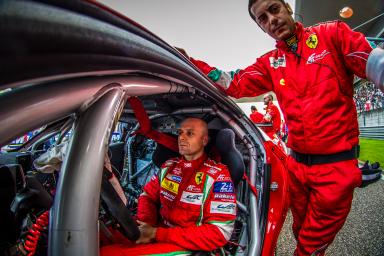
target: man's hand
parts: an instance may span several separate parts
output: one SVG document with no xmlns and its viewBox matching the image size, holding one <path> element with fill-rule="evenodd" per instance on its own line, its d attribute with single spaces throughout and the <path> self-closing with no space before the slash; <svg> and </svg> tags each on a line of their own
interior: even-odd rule
<svg viewBox="0 0 384 256">
<path fill-rule="evenodd" d="M 271 122 L 272 118 L 272 116 L 268 113 L 267 112 L 264 116 L 264 120 L 268 122 Z"/>
<path fill-rule="evenodd" d="M 137 239 L 136 244 L 144 244 L 152 242 L 155 239 L 156 235 L 157 228 L 154 227 L 149 224 L 145 223 L 146 222 L 137 221 L 139 224 L 138 229 L 139 227 L 140 232 L 140 236 L 138 240 Z"/>
<path fill-rule="evenodd" d="M 173 47 L 176 49 L 187 58 L 189 59 L 189 57 L 185 50 L 181 48 L 177 47 Z"/>
</svg>

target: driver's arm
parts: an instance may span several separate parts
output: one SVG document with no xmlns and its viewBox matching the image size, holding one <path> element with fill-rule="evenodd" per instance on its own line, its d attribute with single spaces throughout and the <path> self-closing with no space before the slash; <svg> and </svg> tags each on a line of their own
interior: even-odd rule
<svg viewBox="0 0 384 256">
<path fill-rule="evenodd" d="M 143 192 L 138 199 L 138 205 L 137 218 L 141 221 L 149 224 L 153 226 L 157 226 L 159 218 L 159 203 L 160 205 L 159 196 L 160 187 L 158 175 L 154 175 L 151 179 L 145 186 Z"/>
<path fill-rule="evenodd" d="M 234 227 L 234 223 L 236 216 L 236 201 L 234 187 L 229 174 L 228 169 L 223 165 L 219 166 L 223 168 L 220 173 L 224 176 L 219 176 L 220 181 L 209 176 L 206 189 L 207 189 L 206 197 L 204 197 L 203 205 L 201 214 L 195 225 L 188 227 L 178 227 L 166 228 L 158 227 L 155 238 L 157 242 L 164 242 L 173 243 L 190 250 L 197 250 L 210 251 L 224 246 L 230 238 Z"/>
</svg>

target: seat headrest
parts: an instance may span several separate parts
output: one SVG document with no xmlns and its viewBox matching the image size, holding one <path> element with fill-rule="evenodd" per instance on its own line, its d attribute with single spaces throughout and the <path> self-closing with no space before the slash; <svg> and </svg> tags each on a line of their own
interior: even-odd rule
<svg viewBox="0 0 384 256">
<path fill-rule="evenodd" d="M 216 147 L 220 154 L 221 158 L 221 162 L 227 166 L 229 170 L 232 180 L 236 187 L 241 179 L 242 179 L 245 169 L 243 158 L 241 154 L 235 145 L 235 136 L 234 132 L 230 129 L 223 129 L 218 132 L 216 139 Z"/>
</svg>

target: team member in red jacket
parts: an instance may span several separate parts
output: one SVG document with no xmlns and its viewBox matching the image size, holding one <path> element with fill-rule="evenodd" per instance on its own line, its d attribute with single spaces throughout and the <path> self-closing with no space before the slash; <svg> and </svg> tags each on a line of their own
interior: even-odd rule
<svg viewBox="0 0 384 256">
<path fill-rule="evenodd" d="M 262 127 L 263 130 L 272 138 L 274 138 L 274 135 L 279 136 L 280 132 L 281 121 L 280 112 L 276 105 L 273 104 L 273 98 L 272 94 L 266 94 L 263 99 L 264 99 L 264 103 L 266 106 L 265 111 L 266 109 L 266 113 L 263 118 L 263 122 L 267 123 L 271 123 L 273 125 L 270 127 Z"/>
<path fill-rule="evenodd" d="M 191 59 L 205 74 L 224 89 L 227 94 L 236 98 L 245 97 L 253 97 L 271 91 L 275 92 L 289 129 L 288 147 L 293 150 L 287 162 L 290 178 L 291 209 L 293 216 L 293 229 L 297 242 L 295 255 L 323 255 L 325 251 L 343 225 L 350 210 L 354 188 L 361 184 L 361 171 L 357 168 L 358 130 L 357 116 L 353 100 L 353 74 L 365 79 L 366 60 L 372 49 L 370 45 L 362 34 L 351 30 L 345 23 L 339 21 L 322 23 L 315 26 L 304 28 L 302 24 L 293 22 L 291 7 L 282 0 L 249 0 L 249 12 L 260 28 L 277 41 L 276 49 L 257 59 L 255 63 L 244 69 L 237 72 L 226 73 L 197 60 Z"/>
<path fill-rule="evenodd" d="M 251 106 L 251 110 L 250 119 L 255 123 L 262 123 L 264 117 L 262 113 L 258 112 L 256 106 Z"/>
<path fill-rule="evenodd" d="M 182 255 L 192 250 L 202 251 L 211 251 L 225 245 L 230 238 L 236 216 L 236 202 L 234 186 L 228 170 L 225 165 L 219 164 L 207 158 L 204 148 L 208 141 L 208 134 L 207 125 L 202 119 L 188 118 L 181 125 L 178 138 L 179 152 L 181 157 L 168 160 L 163 165 L 158 175 L 153 176 L 149 183 L 145 185 L 144 191 L 139 198 L 138 205 L 138 218 L 141 235 L 136 243 L 143 244 L 154 242 L 150 246 L 144 245 L 133 247 L 116 245 L 102 248 L 102 255 L 132 255 L 137 252 L 147 255 L 159 253 L 168 253 L 176 251 Z"/>
</svg>

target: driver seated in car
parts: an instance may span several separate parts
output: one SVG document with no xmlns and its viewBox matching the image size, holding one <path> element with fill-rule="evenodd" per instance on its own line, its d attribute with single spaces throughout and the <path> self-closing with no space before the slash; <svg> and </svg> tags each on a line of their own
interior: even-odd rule
<svg viewBox="0 0 384 256">
<path fill-rule="evenodd" d="M 143 255 L 172 253 L 187 254 L 191 251 L 211 251 L 223 247 L 231 237 L 236 216 L 236 204 L 235 189 L 228 170 L 226 166 L 207 158 L 204 149 L 208 142 L 208 130 L 207 125 L 203 120 L 195 118 L 188 118 L 183 121 L 179 130 L 178 143 L 180 157 L 168 160 L 162 166 L 158 174 L 153 176 L 149 182 L 144 186 L 144 191 L 138 199 L 138 211 L 137 216 L 139 225 L 140 237 L 136 242 L 137 246 L 123 245 L 114 245 L 101 248 L 101 255 Z"/>
</svg>

